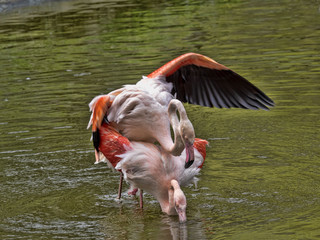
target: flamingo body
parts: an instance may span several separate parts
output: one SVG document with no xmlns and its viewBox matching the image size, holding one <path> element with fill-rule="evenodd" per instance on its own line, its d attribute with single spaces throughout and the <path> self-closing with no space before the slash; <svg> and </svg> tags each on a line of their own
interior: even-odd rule
<svg viewBox="0 0 320 240">
<path fill-rule="evenodd" d="M 158 190 L 149 182 L 156 182 L 154 186 L 158 186 L 158 182 L 167 182 L 168 185 L 172 179 L 176 179 L 181 186 L 186 186 L 193 182 L 194 178 L 199 172 L 203 166 L 204 160 L 203 156 L 205 148 L 208 143 L 206 140 L 195 138 L 194 146 L 195 148 L 195 161 L 191 167 L 186 169 L 184 167 L 184 161 L 186 153 L 185 149 L 180 156 L 174 156 L 165 151 L 159 146 L 149 143 L 131 141 L 131 148 L 121 155 L 120 154 L 121 161 L 117 163 L 116 169 L 122 170 L 126 179 L 137 187 L 145 190 L 150 193 Z M 201 148 L 201 152 L 197 150 L 199 146 Z"/>
<path fill-rule="evenodd" d="M 172 143 L 171 138 L 169 120 L 167 112 L 167 107 L 172 97 L 165 91 L 157 91 L 161 89 L 153 87 L 159 82 L 151 80 L 152 81 L 147 81 L 148 85 L 152 91 L 148 92 L 140 86 L 144 84 L 141 84 L 132 86 L 128 85 L 125 88 L 115 99 L 112 104 L 107 113 L 108 119 L 122 134 L 131 140 L 138 141 L 144 141 L 152 143 L 156 141 L 160 142 L 165 140 L 168 144 Z"/>
</svg>

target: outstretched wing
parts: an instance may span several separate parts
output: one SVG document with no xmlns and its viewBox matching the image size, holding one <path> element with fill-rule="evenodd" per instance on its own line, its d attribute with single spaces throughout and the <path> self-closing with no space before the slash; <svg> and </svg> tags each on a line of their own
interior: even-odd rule
<svg viewBox="0 0 320 240">
<path fill-rule="evenodd" d="M 268 110 L 268 107 L 274 106 L 274 102 L 260 90 L 247 80 L 223 65 L 218 63 L 212 59 L 203 55 L 194 53 L 186 53 L 169 62 L 152 73 L 148 75 L 149 78 L 153 78 L 159 75 L 163 75 L 166 76 L 166 81 L 173 83 L 172 94 L 181 101 L 203 106 L 222 108 L 228 108 L 232 107 L 250 109 L 263 109 Z"/>
</svg>

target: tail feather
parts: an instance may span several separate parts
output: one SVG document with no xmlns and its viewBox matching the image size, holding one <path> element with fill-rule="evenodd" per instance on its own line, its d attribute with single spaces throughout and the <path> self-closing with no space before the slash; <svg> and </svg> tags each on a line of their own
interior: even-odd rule
<svg viewBox="0 0 320 240">
<path fill-rule="evenodd" d="M 96 97 L 89 103 L 90 110 L 92 113 L 88 126 L 88 129 L 92 124 L 92 130 L 93 132 L 100 128 L 103 121 L 105 114 L 106 116 L 107 111 L 110 107 L 112 103 L 112 102 L 109 95 L 101 95 Z"/>
<path fill-rule="evenodd" d="M 118 89 L 106 95 L 100 95 L 95 97 L 89 104 L 90 111 L 92 112 L 87 128 L 89 128 L 92 124 L 92 137 L 93 143 L 95 150 L 95 154 L 96 162 L 100 162 L 101 157 L 100 156 L 99 151 L 101 141 L 100 140 L 100 134 L 99 130 L 101 127 L 103 123 L 106 116 L 108 110 L 111 106 L 116 96 L 120 94 L 123 90 L 124 89 Z"/>
<path fill-rule="evenodd" d="M 104 118 L 108 110 L 111 106 L 116 96 L 123 92 L 124 88 L 122 88 L 113 91 L 106 95 L 100 95 L 95 97 L 89 104 L 90 111 L 92 112 L 87 128 L 88 129 L 92 124 L 92 131 L 95 131 L 101 127 Z"/>
<path fill-rule="evenodd" d="M 197 138 L 196 139 L 195 137 L 194 146 L 199 152 L 201 154 L 203 158 L 203 162 L 199 168 L 202 168 L 204 162 L 206 157 L 206 146 L 210 145 L 209 144 L 209 142 L 203 139 Z"/>
</svg>

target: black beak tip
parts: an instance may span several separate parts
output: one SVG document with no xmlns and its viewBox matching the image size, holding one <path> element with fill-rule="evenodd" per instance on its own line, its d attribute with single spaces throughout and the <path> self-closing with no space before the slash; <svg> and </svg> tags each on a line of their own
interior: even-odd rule
<svg viewBox="0 0 320 240">
<path fill-rule="evenodd" d="M 192 160 L 185 163 L 185 169 L 189 168 L 192 164 L 193 164 L 194 160 Z"/>
</svg>

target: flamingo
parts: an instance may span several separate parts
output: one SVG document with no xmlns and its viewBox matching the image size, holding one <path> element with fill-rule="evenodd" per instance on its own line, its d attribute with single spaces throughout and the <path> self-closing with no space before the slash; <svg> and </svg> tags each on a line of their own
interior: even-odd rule
<svg viewBox="0 0 320 240">
<path fill-rule="evenodd" d="M 93 139 L 96 162 L 100 162 L 99 146 L 101 141 L 106 141 L 100 135 L 100 129 L 104 121 L 110 123 L 114 128 L 131 141 L 158 142 L 164 151 L 175 156 L 180 156 L 185 147 L 187 152 L 185 162 L 185 168 L 190 167 L 194 160 L 193 144 L 182 131 L 183 128 L 176 129 L 176 136 L 180 135 L 183 140 L 184 144 L 179 141 L 172 142 L 170 127 L 170 120 L 167 112 L 170 101 L 175 98 L 180 101 L 203 106 L 222 108 L 230 108 L 261 109 L 268 110 L 268 107 L 274 106 L 274 102 L 260 90 L 244 78 L 223 65 L 206 56 L 195 53 L 186 53 L 172 60 L 147 76 L 143 78 L 134 85 L 126 85 L 105 95 L 101 95 L 96 97 L 90 102 L 89 106 L 92 113 L 88 126 L 92 125 Z"/>
<path fill-rule="evenodd" d="M 180 156 L 174 156 L 165 151 L 162 147 L 157 146 L 151 143 L 139 142 L 131 142 L 131 148 L 121 155 L 118 155 L 121 159 L 115 168 L 123 172 L 125 180 L 137 188 L 142 189 L 156 198 L 163 212 L 169 215 L 174 215 L 178 214 L 180 222 L 186 222 L 186 213 L 187 201 L 181 187 L 186 186 L 193 182 L 197 181 L 196 176 L 200 171 L 203 165 L 206 155 L 206 146 L 208 143 L 206 140 L 195 138 L 194 143 L 195 155 L 194 162 L 187 170 L 184 166 L 184 160 L 186 152 L 185 149 Z M 140 196 L 140 206 L 142 201 Z"/>
<path fill-rule="evenodd" d="M 195 176 L 198 174 L 203 165 L 206 154 L 206 145 L 209 143 L 205 140 L 194 138 L 193 144 L 195 151 L 194 164 L 190 167 L 186 169 L 184 166 L 184 160 L 187 153 L 185 149 L 180 156 L 173 156 L 160 146 L 150 143 L 144 142 L 130 141 L 119 133 L 117 130 L 108 123 L 104 122 L 100 127 L 100 133 L 104 141 L 100 143 L 99 149 L 116 169 L 122 172 L 125 180 L 135 187 L 140 189 L 140 207 L 142 207 L 142 189 L 155 197 L 158 201 L 163 212 L 169 215 L 178 215 L 180 222 L 186 222 L 186 209 L 187 203 L 186 198 L 180 186 L 185 186 L 196 180 Z M 187 129 L 194 134 L 193 128 Z"/>
</svg>

